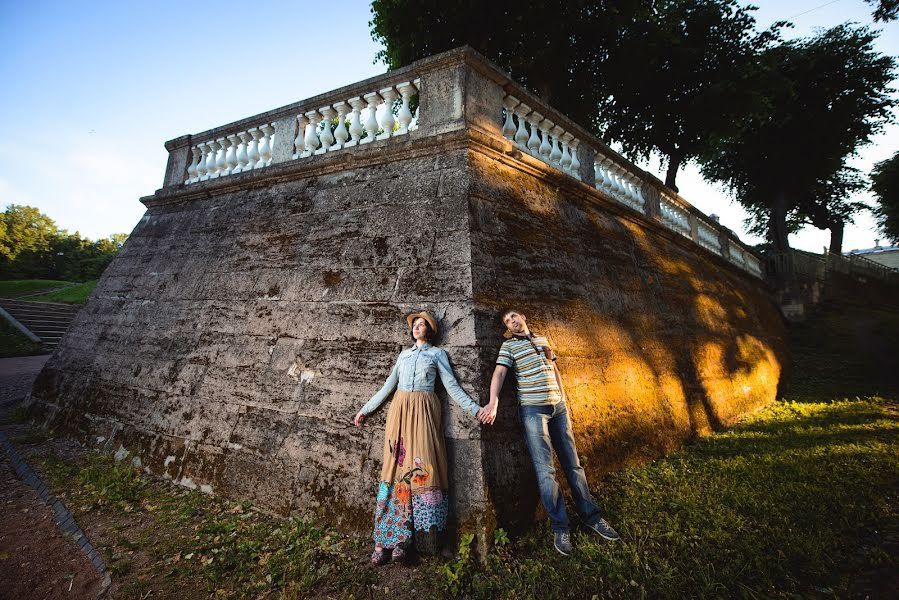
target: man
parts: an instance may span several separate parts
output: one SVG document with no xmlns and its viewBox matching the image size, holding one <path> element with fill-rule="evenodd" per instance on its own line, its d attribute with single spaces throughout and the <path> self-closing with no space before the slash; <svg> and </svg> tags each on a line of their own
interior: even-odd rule
<svg viewBox="0 0 899 600">
<path fill-rule="evenodd" d="M 501 314 L 501 319 L 508 329 L 505 333 L 506 340 L 501 346 L 491 383 L 489 403 L 480 410 L 478 417 L 484 424 L 495 422 L 500 391 L 510 368 L 514 371 L 518 387 L 519 408 L 527 447 L 536 473 L 541 500 L 552 524 L 555 550 L 567 556 L 572 548 L 564 499 L 555 477 L 552 455 L 553 447 L 572 491 L 577 510 L 584 524 L 597 534 L 607 540 L 618 540 L 621 536 L 602 518 L 600 509 L 593 500 L 577 454 L 566 405 L 560 373 L 555 364 L 556 357 L 545 337 L 535 335 L 528 329 L 526 317 L 519 310 L 510 309 Z"/>
</svg>

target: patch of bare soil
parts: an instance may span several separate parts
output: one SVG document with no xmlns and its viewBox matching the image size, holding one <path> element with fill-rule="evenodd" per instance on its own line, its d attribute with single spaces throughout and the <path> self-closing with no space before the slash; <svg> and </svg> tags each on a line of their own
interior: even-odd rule
<svg viewBox="0 0 899 600">
<path fill-rule="evenodd" d="M 12 600 L 41 599 L 94 599 L 102 592 L 102 577 L 72 539 L 61 532 L 54 521 L 52 509 L 43 502 L 35 490 L 17 478 L 6 454 L 0 451 L 0 550 L 0 598 Z"/>
</svg>

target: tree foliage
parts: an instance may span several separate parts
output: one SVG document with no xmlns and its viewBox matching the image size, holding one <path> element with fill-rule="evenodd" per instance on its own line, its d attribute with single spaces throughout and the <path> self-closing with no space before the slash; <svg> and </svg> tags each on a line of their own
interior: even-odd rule
<svg viewBox="0 0 899 600">
<path fill-rule="evenodd" d="M 748 115 L 742 122 L 737 134 L 718 139 L 713 150 L 703 158 L 703 174 L 708 178 L 725 183 L 756 219 L 763 220 L 769 239 L 778 251 L 787 251 L 790 223 L 807 222 L 830 229 L 841 238 L 843 225 L 860 206 L 849 201 L 848 196 L 862 187 L 861 178 L 848 165 L 848 160 L 893 118 L 891 108 L 896 104 L 889 86 L 894 76 L 895 60 L 875 52 L 873 44 L 878 35 L 867 28 L 855 28 L 847 24 L 824 31 L 811 38 L 790 41 L 767 49 L 761 55 L 757 87 L 765 93 L 767 109 L 762 112 Z M 839 244 L 831 243 L 831 249 L 837 251 Z"/>
<path fill-rule="evenodd" d="M 899 244 L 899 152 L 896 152 L 892 157 L 876 164 L 870 175 L 871 183 L 871 191 L 876 195 L 879 205 L 874 211 L 880 228 L 884 235 L 893 243 Z"/>
<path fill-rule="evenodd" d="M 657 150 L 669 159 L 668 184 L 673 186 L 678 167 L 707 150 L 710 141 L 730 131 L 737 116 L 751 110 L 758 97 L 748 85 L 754 54 L 776 38 L 776 30 L 757 36 L 750 8 L 741 8 L 735 0 L 619 0 L 554 2 L 536 1 L 526 3 L 497 0 L 492 2 L 417 0 L 373 0 L 371 28 L 373 38 L 384 45 L 377 57 L 393 69 L 436 53 L 467 44 L 485 55 L 548 103 L 609 142 L 618 142 L 629 157 L 642 158 Z"/>
<path fill-rule="evenodd" d="M 899 0 L 866 0 L 867 3 L 876 6 L 873 16 L 875 22 L 888 22 L 899 18 Z"/>
<path fill-rule="evenodd" d="M 73 281 L 84 281 L 97 278 L 106 268 L 127 238 L 127 234 L 115 234 L 107 238 L 94 241 L 82 238 L 78 232 L 72 234 L 58 228 L 54 221 L 34 207 L 13 204 L 8 206 L 0 216 L 0 279 L 21 279 L 26 278 L 57 279 Z"/>
</svg>

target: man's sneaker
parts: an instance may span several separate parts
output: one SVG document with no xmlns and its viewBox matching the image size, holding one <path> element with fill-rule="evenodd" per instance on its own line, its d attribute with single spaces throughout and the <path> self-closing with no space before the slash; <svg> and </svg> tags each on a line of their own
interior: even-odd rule
<svg viewBox="0 0 899 600">
<path fill-rule="evenodd" d="M 587 527 L 594 532 L 605 539 L 611 541 L 615 541 L 620 540 L 620 536 L 616 531 L 604 518 L 600 518 L 595 522 L 591 524 L 587 524 Z"/>
<path fill-rule="evenodd" d="M 554 532 L 554 548 L 561 554 L 567 556 L 572 552 L 573 548 L 571 543 L 570 534 L 567 530 L 563 532 Z"/>
</svg>

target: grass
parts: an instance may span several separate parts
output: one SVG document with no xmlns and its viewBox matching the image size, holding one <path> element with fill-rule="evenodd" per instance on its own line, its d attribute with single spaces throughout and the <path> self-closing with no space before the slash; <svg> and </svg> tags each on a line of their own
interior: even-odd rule
<svg viewBox="0 0 899 600">
<path fill-rule="evenodd" d="M 27 356 L 47 353 L 41 344 L 34 342 L 24 335 L 4 318 L 0 317 L 0 358 L 6 358 L 20 356 Z"/>
<path fill-rule="evenodd" d="M 81 464 L 48 459 L 43 463 L 54 490 L 61 490 L 80 523 L 105 522 L 98 540 L 123 597 L 230 598 L 382 597 L 549 598 L 804 598 L 889 597 L 899 584 L 899 418 L 892 353 L 883 354 L 884 344 L 899 338 L 899 316 L 875 310 L 854 314 L 822 313 L 816 323 L 791 330 L 792 344 L 797 354 L 793 380 L 781 399 L 726 431 L 701 438 L 679 452 L 644 466 L 607 476 L 595 496 L 624 538 L 618 543 L 603 542 L 584 530 L 574 533 L 575 552 L 567 559 L 554 552 L 546 525 L 514 541 L 498 530 L 482 564 L 472 554 L 479 541 L 464 535 L 454 559 L 427 558 L 413 568 L 374 569 L 367 565 L 368 537 L 352 537 L 296 519 L 280 519 L 258 512 L 249 504 L 228 502 L 147 478 L 125 465 L 94 455 Z"/>
<path fill-rule="evenodd" d="M 84 304 L 97 285 L 97 280 L 92 280 L 82 283 L 76 284 L 71 287 L 61 290 L 38 296 L 29 297 L 28 300 L 33 301 L 59 302 L 73 304 Z"/>
<path fill-rule="evenodd" d="M 42 291 L 73 284 L 72 282 L 56 280 L 49 280 L 33 279 L 31 280 L 20 280 L 0 281 L 0 298 L 14 298 L 23 295 Z"/>
</svg>

